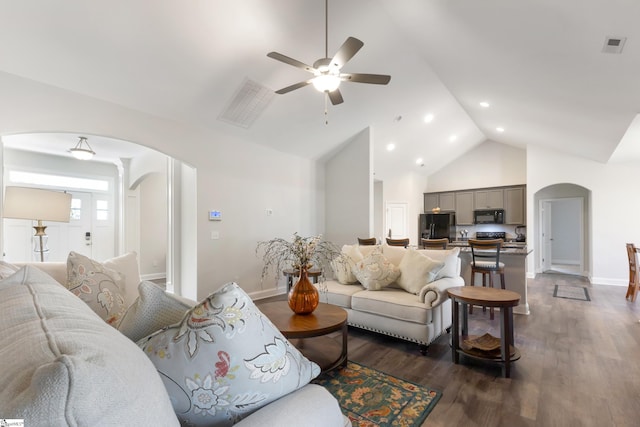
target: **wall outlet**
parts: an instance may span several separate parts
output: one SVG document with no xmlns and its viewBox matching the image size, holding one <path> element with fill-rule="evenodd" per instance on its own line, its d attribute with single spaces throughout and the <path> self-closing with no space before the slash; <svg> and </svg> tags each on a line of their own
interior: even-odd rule
<svg viewBox="0 0 640 427">
<path fill-rule="evenodd" d="M 219 231 L 211 231 L 211 232 L 210 236 L 211 240 L 216 240 L 220 238 L 220 236 Z"/>
</svg>

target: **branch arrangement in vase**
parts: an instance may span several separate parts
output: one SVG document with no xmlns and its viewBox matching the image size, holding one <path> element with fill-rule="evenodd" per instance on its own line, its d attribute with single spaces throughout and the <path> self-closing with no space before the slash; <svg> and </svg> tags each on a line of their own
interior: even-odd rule
<svg viewBox="0 0 640 427">
<path fill-rule="evenodd" d="M 262 253 L 262 257 L 264 264 L 261 277 L 263 281 L 269 275 L 270 270 L 275 270 L 276 283 L 281 273 L 284 269 L 291 268 L 298 270 L 302 267 L 309 269 L 313 267 L 320 269 L 323 273 L 328 264 L 333 261 L 340 262 L 344 262 L 344 256 L 336 245 L 323 239 L 321 235 L 306 237 L 301 237 L 295 232 L 291 241 L 280 238 L 276 238 L 266 241 L 258 242 L 256 249 L 256 255 Z"/>
</svg>

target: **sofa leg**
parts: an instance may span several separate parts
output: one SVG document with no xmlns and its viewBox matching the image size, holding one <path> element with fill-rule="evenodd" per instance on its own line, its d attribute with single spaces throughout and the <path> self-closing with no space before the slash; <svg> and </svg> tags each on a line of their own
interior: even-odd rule
<svg viewBox="0 0 640 427">
<path fill-rule="evenodd" d="M 428 352 L 428 346 L 426 345 L 419 345 L 419 350 L 421 354 L 421 355 L 426 356 Z"/>
</svg>

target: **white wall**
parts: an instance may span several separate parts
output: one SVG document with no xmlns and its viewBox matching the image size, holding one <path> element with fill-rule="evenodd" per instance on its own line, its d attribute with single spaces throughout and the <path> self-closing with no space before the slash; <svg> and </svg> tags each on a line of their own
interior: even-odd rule
<svg viewBox="0 0 640 427">
<path fill-rule="evenodd" d="M 355 244 L 357 237 L 370 237 L 373 232 L 373 188 L 371 143 L 369 129 L 365 129 L 346 143 L 343 148 L 325 163 L 325 195 L 326 199 L 325 214 L 325 238 L 339 246 L 346 244 Z"/>
<path fill-rule="evenodd" d="M 202 298 L 228 281 L 235 280 L 243 288 L 257 297 L 275 293 L 274 279 L 261 284 L 260 273 L 262 263 L 255 253 L 256 242 L 277 236 L 288 237 L 296 232 L 307 235 L 317 232 L 318 211 L 316 189 L 316 168 L 313 161 L 290 155 L 231 137 L 222 132 L 188 126 L 110 103 L 5 73 L 0 73 L 0 135 L 43 131 L 101 135 L 121 139 L 148 146 L 194 166 L 197 170 L 197 263 L 198 297 Z M 215 223 L 208 221 L 207 211 L 214 208 L 223 212 L 223 221 Z M 219 231 L 220 239 L 211 241 L 210 235 L 213 230 Z M 265 208 L 273 209 L 272 217 L 265 214 Z"/>
<path fill-rule="evenodd" d="M 165 169 L 162 173 L 156 172 L 149 174 L 139 184 L 140 214 L 140 251 L 139 255 L 140 273 L 145 279 L 165 278 L 166 272 L 167 238 L 167 184 L 166 163 L 165 159 Z"/>
<path fill-rule="evenodd" d="M 527 152 L 527 202 L 528 236 L 532 236 L 536 231 L 534 222 L 535 210 L 534 195 L 538 190 L 557 183 L 570 183 L 579 185 L 591 191 L 591 254 L 588 258 L 592 259 L 591 282 L 599 284 L 609 284 L 626 285 L 628 281 L 628 264 L 625 244 L 631 242 L 640 242 L 640 229 L 638 218 L 640 207 L 640 198 L 636 196 L 638 192 L 637 181 L 629 178 L 636 176 L 640 168 L 639 163 L 617 164 L 604 164 L 585 159 L 573 157 L 557 151 L 529 146 Z M 534 257 L 528 257 L 529 271 L 533 271 Z"/>
<path fill-rule="evenodd" d="M 458 190 L 522 184 L 526 183 L 527 177 L 527 154 L 526 150 L 491 141 L 486 141 L 428 177 L 427 192 Z"/>
</svg>

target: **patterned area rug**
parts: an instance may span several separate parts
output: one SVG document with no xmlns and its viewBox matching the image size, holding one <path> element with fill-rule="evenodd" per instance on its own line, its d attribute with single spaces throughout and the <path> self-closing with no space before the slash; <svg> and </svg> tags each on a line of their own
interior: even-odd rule
<svg viewBox="0 0 640 427">
<path fill-rule="evenodd" d="M 325 387 L 337 398 L 343 411 L 351 420 L 353 427 L 385 427 L 390 426 L 419 427 L 433 409 L 442 395 L 441 392 L 408 382 L 353 362 L 349 361 L 346 367 L 321 374 L 314 382 Z"/>
<path fill-rule="evenodd" d="M 559 285 L 555 284 L 553 296 L 559 298 L 572 299 L 586 301 L 591 301 L 587 287 L 568 285 Z"/>
</svg>

